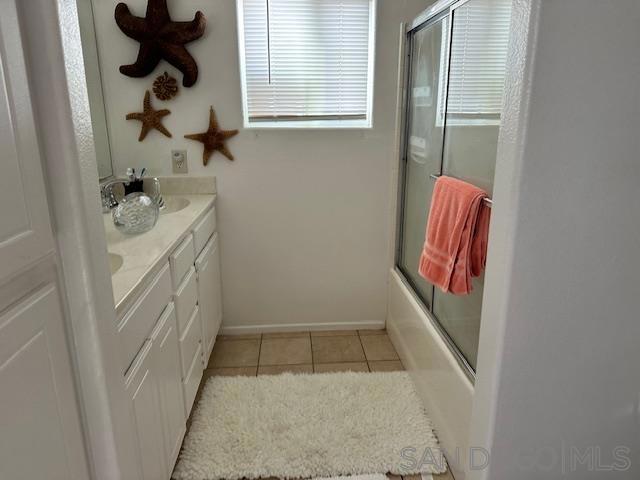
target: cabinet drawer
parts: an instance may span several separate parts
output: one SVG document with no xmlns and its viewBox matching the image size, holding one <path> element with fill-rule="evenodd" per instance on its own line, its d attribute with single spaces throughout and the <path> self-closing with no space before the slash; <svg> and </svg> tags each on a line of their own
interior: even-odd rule
<svg viewBox="0 0 640 480">
<path fill-rule="evenodd" d="M 178 288 L 181 282 L 194 262 L 194 256 L 193 235 L 191 233 L 175 250 L 170 256 L 169 259 L 173 284 L 174 288 Z"/>
<path fill-rule="evenodd" d="M 127 370 L 146 340 L 151 336 L 152 330 L 160 316 L 170 300 L 172 291 L 169 264 L 166 264 L 152 281 L 150 285 L 140 296 L 133 306 L 124 316 L 118 327 L 118 334 L 121 350 L 123 371 Z"/>
<path fill-rule="evenodd" d="M 182 335 L 190 319 L 197 302 L 197 277 L 193 265 L 188 272 L 182 283 L 179 287 L 174 296 L 178 323 L 179 334 Z"/>
<path fill-rule="evenodd" d="M 203 369 L 201 360 L 202 350 L 200 343 L 192 360 L 187 376 L 183 382 L 183 386 L 185 402 L 185 418 L 189 417 L 198 389 L 202 376 Z"/>
<path fill-rule="evenodd" d="M 152 344 L 151 340 L 145 340 L 140 350 L 136 356 L 125 376 L 125 389 L 133 396 L 147 373 L 151 368 L 151 352 Z"/>
<path fill-rule="evenodd" d="M 215 207 L 213 207 L 196 226 L 193 231 L 194 239 L 195 256 L 199 255 L 202 250 L 211 236 L 216 230 L 216 214 Z"/>
<path fill-rule="evenodd" d="M 186 379 L 191 365 L 191 361 L 195 354 L 201 341 L 201 325 L 200 310 L 198 306 L 196 306 L 188 323 L 183 333 L 180 338 L 180 351 L 182 370 L 182 379 Z"/>
</svg>

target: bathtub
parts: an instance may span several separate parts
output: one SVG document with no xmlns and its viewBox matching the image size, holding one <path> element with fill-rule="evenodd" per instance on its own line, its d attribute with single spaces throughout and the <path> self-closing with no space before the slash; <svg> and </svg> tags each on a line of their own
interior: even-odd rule
<svg viewBox="0 0 640 480">
<path fill-rule="evenodd" d="M 413 293 L 398 272 L 393 269 L 390 271 L 389 290 L 389 303 L 386 327 L 389 335 L 400 356 L 405 368 L 409 371 L 427 411 L 434 424 L 436 432 L 456 480 L 463 480 L 469 470 L 469 432 L 474 388 L 472 382 L 461 367 L 427 314 L 415 298 Z"/>
</svg>

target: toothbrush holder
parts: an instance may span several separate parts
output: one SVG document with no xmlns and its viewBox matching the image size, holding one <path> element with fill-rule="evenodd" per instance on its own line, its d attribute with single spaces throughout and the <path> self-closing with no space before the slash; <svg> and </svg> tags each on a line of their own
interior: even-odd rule
<svg viewBox="0 0 640 480">
<path fill-rule="evenodd" d="M 131 193 L 140 192 L 144 192 L 143 184 L 143 180 L 139 179 L 141 180 L 135 180 L 131 181 L 128 183 L 124 183 L 125 196 Z"/>
</svg>

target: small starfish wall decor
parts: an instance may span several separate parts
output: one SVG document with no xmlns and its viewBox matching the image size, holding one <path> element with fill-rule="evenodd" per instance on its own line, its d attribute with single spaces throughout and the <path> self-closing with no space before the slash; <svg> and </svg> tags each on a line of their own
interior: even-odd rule
<svg viewBox="0 0 640 480">
<path fill-rule="evenodd" d="M 212 106 L 210 110 L 209 126 L 206 132 L 185 135 L 185 138 L 200 142 L 204 144 L 203 159 L 203 164 L 206 166 L 212 154 L 217 150 L 233 162 L 234 157 L 225 144 L 226 140 L 238 134 L 238 130 L 221 130 L 219 127 L 215 112 Z"/>
<path fill-rule="evenodd" d="M 164 74 L 157 77 L 153 84 L 153 91 L 156 97 L 157 98 L 164 101 L 170 100 L 172 98 L 178 93 L 178 88 L 176 80 L 172 77 L 165 71 Z"/>
<path fill-rule="evenodd" d="M 198 68 L 194 59 L 184 45 L 199 38 L 203 35 L 206 25 L 206 20 L 202 12 L 197 11 L 192 21 L 180 22 L 172 21 L 169 14 L 166 0 L 148 0 L 145 18 L 133 16 L 125 3 L 119 3 L 115 9 L 115 21 L 124 34 L 140 43 L 139 52 L 134 64 L 120 66 L 120 72 L 125 75 L 136 78 L 144 77 L 151 74 L 162 58 L 183 73 L 183 87 L 191 87 L 196 83 L 198 75 Z"/>
<path fill-rule="evenodd" d="M 154 110 L 151 105 L 150 92 L 147 90 L 145 94 L 143 106 L 143 112 L 133 113 L 126 114 L 126 120 L 137 120 L 143 123 L 138 141 L 142 142 L 151 130 L 157 130 L 166 136 L 172 138 L 171 133 L 162 125 L 162 118 L 172 113 L 168 109 Z"/>
</svg>

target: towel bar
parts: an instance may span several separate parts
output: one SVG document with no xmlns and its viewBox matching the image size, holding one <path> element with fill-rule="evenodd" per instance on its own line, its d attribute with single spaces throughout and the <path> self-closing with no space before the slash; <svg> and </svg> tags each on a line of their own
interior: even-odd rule
<svg viewBox="0 0 640 480">
<path fill-rule="evenodd" d="M 483 200 L 486 205 L 491 208 L 493 205 L 493 200 L 487 197 L 483 199 Z M 436 180 L 440 177 L 440 175 L 434 174 L 430 174 L 429 177 L 433 180 L 435 181 Z"/>
</svg>

